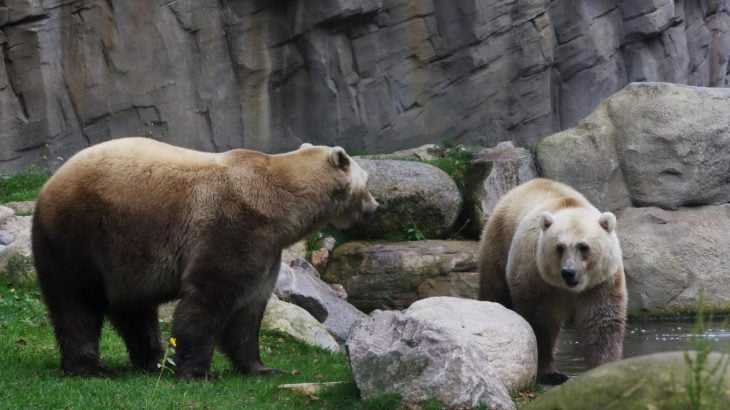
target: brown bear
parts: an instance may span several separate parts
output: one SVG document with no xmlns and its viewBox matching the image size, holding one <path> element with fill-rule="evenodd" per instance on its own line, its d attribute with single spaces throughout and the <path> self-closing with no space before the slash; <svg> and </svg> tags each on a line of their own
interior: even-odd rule
<svg viewBox="0 0 730 410">
<path fill-rule="evenodd" d="M 546 179 L 537 178 L 515 188 L 499 200 L 482 234 L 478 257 L 478 267 L 480 274 L 479 298 L 500 303 L 516 311 L 529 322 L 535 333 L 538 346 L 538 381 L 547 384 L 559 384 L 567 380 L 567 376 L 557 371 L 554 365 L 554 354 L 557 339 L 564 323 L 572 320 L 578 329 L 585 359 L 590 368 L 622 357 L 627 300 L 621 250 L 616 233 L 616 217 L 610 212 L 601 213 L 582 195 L 567 185 Z"/>
<path fill-rule="evenodd" d="M 32 225 L 32 245 L 41 291 L 54 328 L 61 355 L 61 369 L 73 375 L 102 375 L 108 372 L 100 363 L 99 346 L 100 333 L 105 314 L 123 339 L 133 365 L 153 370 L 164 352 L 158 322 L 158 304 L 179 298 L 173 318 L 172 333 L 177 340 L 176 371 L 181 380 L 206 376 L 217 343 L 239 372 L 261 374 L 273 372 L 260 361 L 259 332 L 263 313 L 278 274 L 282 249 L 330 222 L 342 228 L 375 211 L 378 205 L 367 189 L 367 173 L 341 148 L 305 145 L 297 151 L 275 155 L 240 149 L 219 153 L 207 153 L 181 148 L 145 138 L 125 138 L 102 143 L 80 151 L 59 169 L 43 187 L 38 198 Z"/>
</svg>

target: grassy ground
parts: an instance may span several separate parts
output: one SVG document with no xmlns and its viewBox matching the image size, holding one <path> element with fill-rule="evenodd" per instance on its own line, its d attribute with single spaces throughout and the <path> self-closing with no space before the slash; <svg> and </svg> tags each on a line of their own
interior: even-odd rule
<svg viewBox="0 0 730 410">
<path fill-rule="evenodd" d="M 105 327 L 101 347 L 104 363 L 117 373 L 112 379 L 88 379 L 64 376 L 59 369 L 59 356 L 47 317 L 37 289 L 34 285 L 10 286 L 3 283 L 0 288 L 0 408 L 51 408 L 86 409 L 109 408 L 222 408 L 284 409 L 289 408 L 394 408 L 398 401 L 390 397 L 366 402 L 360 400 L 344 355 L 331 353 L 299 343 L 283 336 L 269 333 L 262 334 L 262 353 L 264 361 L 271 366 L 292 371 L 296 374 L 271 377 L 250 377 L 232 373 L 225 358 L 216 352 L 210 381 L 181 383 L 167 370 L 158 381 L 159 373 L 145 373 L 131 368 L 122 341 L 109 327 Z M 316 398 L 278 388 L 282 383 L 345 381 Z"/>
<path fill-rule="evenodd" d="M 7 177 L 0 177 L 0 203 L 4 203 L 8 202 L 32 200 L 36 198 L 41 187 L 49 177 L 49 173 L 37 172 L 26 172 Z"/>
</svg>

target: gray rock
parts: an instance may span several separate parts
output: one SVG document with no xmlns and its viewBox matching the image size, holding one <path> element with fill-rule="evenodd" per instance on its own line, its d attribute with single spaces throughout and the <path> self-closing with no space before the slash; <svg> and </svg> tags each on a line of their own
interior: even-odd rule
<svg viewBox="0 0 730 410">
<path fill-rule="evenodd" d="M 479 276 L 479 272 L 449 272 L 449 295 L 473 299 L 478 299 Z"/>
<path fill-rule="evenodd" d="M 3 221 L 0 225 L 0 230 L 3 230 L 13 238 L 12 247 L 25 256 L 31 256 L 32 251 L 31 246 L 31 234 L 32 216 L 11 216 Z"/>
<path fill-rule="evenodd" d="M 304 239 L 294 244 L 287 248 L 282 251 L 282 263 L 289 265 L 290 264 L 294 263 L 295 260 L 300 259 L 304 260 L 306 253 L 306 245 Z"/>
<path fill-rule="evenodd" d="M 531 327 L 521 316 L 497 303 L 450 297 L 434 297 L 420 300 L 412 304 L 405 312 L 410 317 L 429 322 L 436 326 L 440 326 L 471 344 L 478 345 L 508 391 L 516 391 L 524 388 L 534 382 L 537 369 L 537 348 L 535 336 Z"/>
<path fill-rule="evenodd" d="M 619 154 L 624 177 L 633 202 L 637 206 L 656 206 L 668 209 L 675 209 L 680 206 L 710 204 L 730 202 L 730 124 L 730 89 L 714 89 L 658 84 L 635 84 L 608 100 L 608 110 L 614 120 L 616 147 Z"/>
<path fill-rule="evenodd" d="M 13 210 L 17 214 L 22 214 L 26 216 L 33 214 L 35 207 L 35 201 L 18 201 L 14 202 L 8 202 L 2 205 Z M 1 216 L 0 220 L 2 220 Z"/>
<path fill-rule="evenodd" d="M 692 313 L 696 310 L 700 293 L 704 292 L 704 302 L 712 310 L 727 311 L 730 297 L 730 286 L 727 280 L 729 261 L 727 251 L 730 247 L 730 204 L 723 204 L 667 211 L 656 207 L 640 208 L 627 208 L 619 214 L 617 229 L 622 246 L 629 298 L 629 311 L 635 314 L 647 313 L 652 314 Z"/>
<path fill-rule="evenodd" d="M 341 347 L 324 326 L 305 310 L 295 305 L 278 300 L 276 297 L 272 297 L 268 303 L 261 324 L 262 328 L 273 331 L 281 332 L 310 345 L 317 346 L 326 350 L 341 352 Z"/>
<path fill-rule="evenodd" d="M 10 244 L 14 239 L 14 237 L 6 231 L 0 230 L 0 245 L 1 245 L 5 246 Z"/>
<path fill-rule="evenodd" d="M 432 165 L 414 161 L 357 159 L 358 163 L 369 173 L 368 188 L 380 205 L 374 217 L 370 220 L 357 225 L 350 230 L 351 235 L 361 238 L 383 238 L 390 234 L 407 235 L 407 230 L 412 229 L 418 230 L 427 238 L 441 238 L 447 235 L 458 217 L 462 204 L 461 194 L 455 182 L 443 171 Z"/>
<path fill-rule="evenodd" d="M 501 142 L 493 147 L 480 150 L 476 153 L 466 176 L 464 212 L 469 221 L 467 225 L 472 237 L 478 239 L 481 232 L 497 202 L 503 195 L 513 188 L 529 180 L 538 176 L 533 157 L 527 149 L 515 147 L 511 141 Z"/>
<path fill-rule="evenodd" d="M 15 211 L 11 208 L 7 207 L 3 205 L 0 205 L 0 226 L 4 225 L 6 220 L 7 220 L 15 215 Z"/>
<path fill-rule="evenodd" d="M 707 390 L 703 390 L 701 407 L 697 407 L 689 401 L 690 395 L 687 389 L 687 377 L 692 373 L 688 367 L 684 352 L 666 352 L 636 357 L 603 365 L 575 378 L 556 388 L 549 390 L 528 405 L 530 409 L 566 410 L 579 408 L 592 409 L 605 408 L 628 409 L 640 409 L 651 408 L 673 410 L 693 408 L 713 408 L 707 400 L 713 395 L 711 387 L 716 385 L 721 378 L 715 404 L 721 407 L 730 401 L 730 367 L 720 367 L 714 375 L 710 376 L 706 372 L 721 362 L 723 355 L 716 353 L 711 353 L 700 376 L 709 378 L 703 385 Z M 691 359 L 696 361 L 696 354 L 690 354 Z"/>
<path fill-rule="evenodd" d="M 478 248 L 478 241 L 445 241 L 427 240 L 419 241 L 387 243 L 367 242 L 351 242 L 343 244 L 336 248 L 323 275 L 323 279 L 330 283 L 340 283 L 347 289 L 349 302 L 363 311 L 368 312 L 374 309 L 403 309 L 420 298 L 438 295 L 461 295 L 460 291 L 443 288 L 451 283 L 450 275 L 461 272 L 470 273 L 476 272 L 476 255 Z M 467 292 L 476 292 L 470 288 Z"/>
<path fill-rule="evenodd" d="M 339 341 L 344 343 L 351 327 L 354 322 L 367 316 L 342 299 L 329 285 L 310 273 L 310 271 L 297 265 L 291 267 L 282 264 L 273 294 L 280 298 L 303 308 L 324 325 L 327 330 Z"/>
<path fill-rule="evenodd" d="M 3 231 L 9 237 L 13 238 L 13 241 L 3 248 L 0 252 L 0 272 L 3 271 L 10 258 L 15 254 L 28 258 L 32 256 L 31 241 L 31 230 L 32 216 L 10 216 L 0 221 L 0 231 Z M 34 277 L 34 270 L 31 275 Z"/>
<path fill-rule="evenodd" d="M 440 3 L 432 0 L 294 0 L 287 2 L 222 2 L 214 0 L 159 2 L 88 2 L 23 0 L 4 3 L 0 19 L 0 175 L 34 165 L 52 169 L 89 144 L 120 136 L 145 135 L 191 148 L 220 151 L 239 146 L 277 153 L 298 147 L 301 142 L 339 144 L 355 150 L 385 152 L 447 140 L 488 145 L 509 139 L 526 146 L 585 117 L 598 103 L 631 81 L 662 81 L 721 87 L 729 85 L 730 19 L 725 2 L 607 1 L 576 0 L 572 2 L 524 0 L 489 1 L 459 0 Z"/>
<path fill-rule="evenodd" d="M 375 311 L 370 317 L 359 322 L 353 328 L 347 342 L 347 348 L 354 379 L 364 399 L 383 394 L 398 394 L 407 403 L 420 403 L 434 398 L 449 408 L 469 408 L 481 405 L 497 409 L 513 409 L 514 405 L 507 390 L 479 345 L 428 321 L 420 320 L 403 313 L 394 311 Z"/>
<path fill-rule="evenodd" d="M 539 165 L 544 176 L 567 183 L 580 191 L 600 209 L 617 211 L 628 206 L 656 206 L 672 210 L 682 206 L 730 202 L 730 181 L 726 178 L 730 169 L 730 117 L 724 114 L 730 111 L 730 89 L 713 89 L 653 83 L 634 83 L 604 102 L 587 118 L 575 127 L 543 139 L 537 147 Z"/>
<path fill-rule="evenodd" d="M 401 150 L 386 154 L 377 154 L 365 155 L 358 157 L 365 159 L 381 159 L 404 160 L 409 160 L 425 162 L 433 161 L 439 158 L 442 158 L 446 151 L 446 148 L 435 144 L 426 144 L 415 148 Z"/>
</svg>

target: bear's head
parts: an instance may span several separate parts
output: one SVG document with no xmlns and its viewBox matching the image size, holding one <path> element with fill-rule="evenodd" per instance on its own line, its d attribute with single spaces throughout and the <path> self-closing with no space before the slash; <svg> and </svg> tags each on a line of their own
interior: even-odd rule
<svg viewBox="0 0 730 410">
<path fill-rule="evenodd" d="M 599 213 L 593 209 L 576 207 L 562 209 L 554 213 L 544 212 L 539 216 L 540 232 L 537 247 L 537 263 L 542 279 L 551 285 L 577 293 L 595 286 L 607 280 L 619 271 L 623 262 L 619 241 L 615 231 L 617 218 L 610 212 Z"/>
<path fill-rule="evenodd" d="M 344 229 L 363 219 L 369 218 L 377 209 L 379 205 L 367 188 L 368 176 L 367 172 L 345 152 L 344 148 L 337 146 L 333 147 L 313 146 L 305 142 L 299 149 L 326 150 L 329 164 L 335 171 L 341 188 L 332 199 L 336 200 L 338 205 L 334 215 L 329 221 L 337 228 Z"/>
</svg>

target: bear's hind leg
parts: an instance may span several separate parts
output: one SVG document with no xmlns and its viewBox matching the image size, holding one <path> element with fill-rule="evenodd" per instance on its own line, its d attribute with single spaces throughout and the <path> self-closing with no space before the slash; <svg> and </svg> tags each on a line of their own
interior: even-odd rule
<svg viewBox="0 0 730 410">
<path fill-rule="evenodd" d="M 260 359 L 259 340 L 260 328 L 267 301 L 265 300 L 257 303 L 252 303 L 247 306 L 240 308 L 231 315 L 222 335 L 220 342 L 222 350 L 230 359 L 237 371 L 248 374 L 265 375 L 282 373 L 281 370 L 268 368 Z"/>
<path fill-rule="evenodd" d="M 157 365 L 162 357 L 163 353 L 158 317 L 158 310 L 156 306 L 153 308 L 142 311 L 110 312 L 109 317 L 112 324 L 124 341 L 132 363 L 136 367 L 149 371 L 153 371 L 157 370 Z"/>
<path fill-rule="evenodd" d="M 51 319 L 61 354 L 61 367 L 64 372 L 72 375 L 85 376 L 107 376 L 111 373 L 101 365 L 99 351 L 99 343 L 104 315 L 103 310 L 79 298 L 65 297 L 62 302 L 54 301 L 55 297 L 47 294 L 46 299 Z"/>
<path fill-rule="evenodd" d="M 478 300 L 490 301 L 499 303 L 508 308 L 512 308 L 512 303 L 506 279 L 506 254 L 502 254 L 498 248 L 498 243 L 496 239 L 487 237 L 491 231 L 487 231 L 481 241 L 478 257 L 479 284 L 478 295 Z"/>
</svg>

